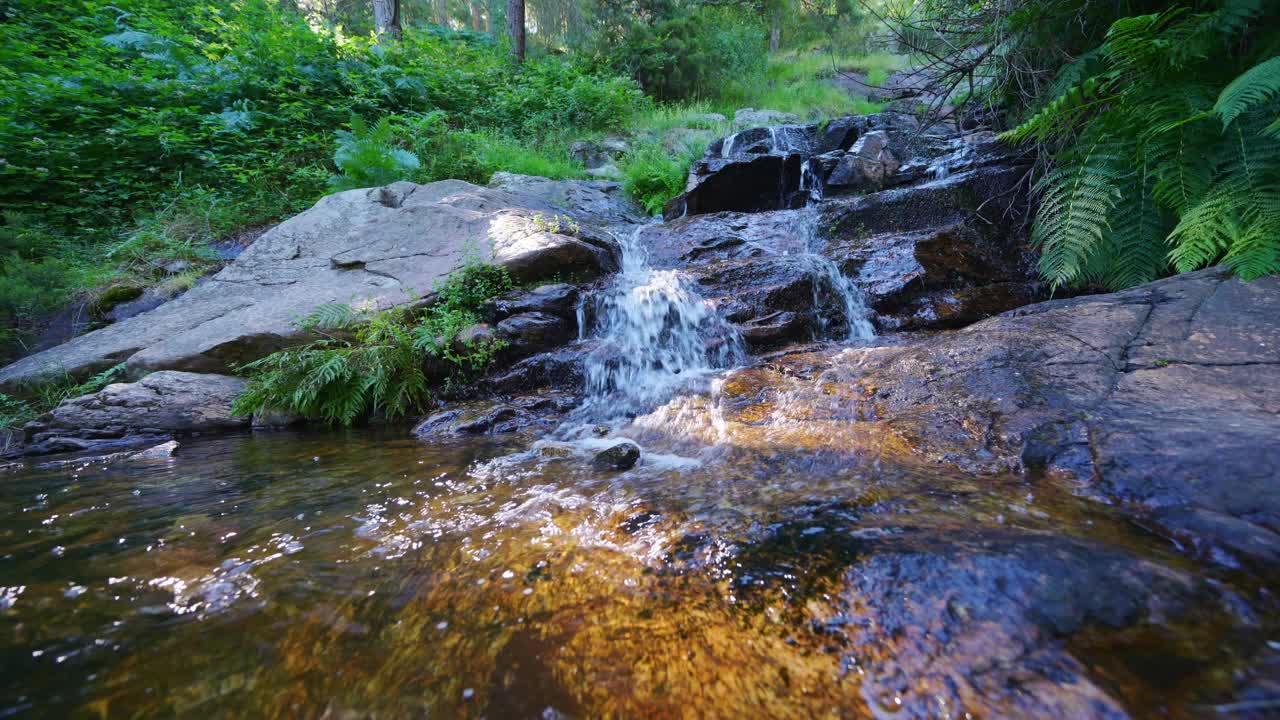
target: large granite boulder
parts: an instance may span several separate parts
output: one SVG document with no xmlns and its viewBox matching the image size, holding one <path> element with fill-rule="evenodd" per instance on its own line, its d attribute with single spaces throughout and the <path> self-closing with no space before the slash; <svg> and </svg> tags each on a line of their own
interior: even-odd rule
<svg viewBox="0 0 1280 720">
<path fill-rule="evenodd" d="M 489 189 L 453 180 L 421 185 L 403 182 L 384 187 L 343 192 L 323 198 L 315 206 L 268 231 L 224 270 L 180 297 L 157 308 L 18 361 L 0 371 L 0 385 L 15 385 L 54 371 L 81 377 L 125 361 L 130 377 L 161 369 L 219 373 L 301 340 L 296 322 L 322 303 L 348 303 L 360 309 L 373 309 L 429 299 L 436 283 L 470 257 L 489 258 L 508 269 L 519 283 L 552 277 L 591 278 L 614 270 L 617 265 L 617 244 L 612 229 L 641 219 L 609 183 L 574 183 L 504 175 Z M 551 219 L 566 216 L 562 224 Z"/>
</svg>

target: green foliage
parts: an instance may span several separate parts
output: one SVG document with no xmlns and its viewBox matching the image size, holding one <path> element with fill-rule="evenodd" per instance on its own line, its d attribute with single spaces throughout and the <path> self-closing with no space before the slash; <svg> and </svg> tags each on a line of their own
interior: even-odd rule
<svg viewBox="0 0 1280 720">
<path fill-rule="evenodd" d="M 1003 135 L 1008 140 L 1039 143 L 1054 156 L 1054 167 L 1038 182 L 1041 203 L 1031 239 L 1042 248 L 1041 271 L 1055 286 L 1102 283 L 1115 289 L 1148 281 L 1173 270 L 1182 272 L 1222 263 L 1246 279 L 1280 271 L 1280 140 L 1271 128 L 1280 114 L 1280 63 L 1272 56 L 1280 41 L 1274 9 L 1268 16 L 1260 4 L 1225 0 L 1206 13 L 1182 6 L 1116 20 L 1098 47 L 1061 71 L 1056 90 L 1028 120 Z"/>
<path fill-rule="evenodd" d="M 260 410 L 284 411 L 346 427 L 373 413 L 391 420 L 422 409 L 430 398 L 432 361 L 449 363 L 456 372 L 465 374 L 486 368 L 502 345 L 498 340 L 458 341 L 458 334 L 478 321 L 478 310 L 486 300 L 511 288 L 511 279 L 503 268 L 472 261 L 449 276 L 436 288 L 434 302 L 423 312 L 406 305 L 364 315 L 346 305 L 322 305 L 300 323 L 302 329 L 320 335 L 320 339 L 297 348 L 277 352 L 241 367 L 250 377 L 250 385 L 236 401 L 232 412 L 246 416 Z"/>
<path fill-rule="evenodd" d="M 701 154 L 703 148 L 684 148 L 682 152 L 672 153 L 660 144 L 655 143 L 642 146 L 632 151 L 620 163 L 619 168 L 623 175 L 624 190 L 652 215 L 660 214 L 666 203 L 684 190 L 690 166 Z"/>
<path fill-rule="evenodd" d="M 674 100 L 697 97 L 715 97 L 724 85 L 748 77 L 764 75 L 766 47 L 764 27 L 730 17 L 729 13 L 707 7 L 677 15 L 652 25 L 635 25 L 621 44 L 610 53 L 610 60 L 614 67 L 629 73 L 638 80 L 646 92 L 661 100 Z"/>
<path fill-rule="evenodd" d="M 350 122 L 351 131 L 338 131 L 338 147 L 334 155 L 334 163 L 343 174 L 330 179 L 330 188 L 335 191 L 382 186 L 396 181 L 409 179 L 421 166 L 420 160 L 413 153 L 394 145 L 394 131 L 389 117 L 382 118 L 372 128 L 368 128 L 359 115 L 353 115 Z"/>
<path fill-rule="evenodd" d="M 503 48 L 481 34 L 408 26 L 401 42 L 379 44 L 306 16 L 275 0 L 232 0 L 214 5 L 200 0 L 74 0 L 62 3 L 9 3 L 0 26 L 0 146 L 0 321 L 11 339 L 38 329 L 36 321 L 77 294 L 125 275 L 136 281 L 165 282 L 168 276 L 145 270 L 174 256 L 197 261 L 201 245 L 304 209 L 325 192 L 338 164 L 337 188 L 364 185 L 402 177 L 420 181 L 454 177 L 485 181 L 496 169 L 541 170 L 564 177 L 579 172 L 566 161 L 538 164 L 560 148 L 543 138 L 616 129 L 649 104 L 633 80 L 562 57 L 533 57 L 519 68 L 510 65 Z M 340 130 L 355 117 L 369 121 L 369 127 Z M 197 232 L 183 225 L 197 225 L 210 209 L 213 218 Z M 405 130 L 431 127 L 422 137 Z"/>
</svg>

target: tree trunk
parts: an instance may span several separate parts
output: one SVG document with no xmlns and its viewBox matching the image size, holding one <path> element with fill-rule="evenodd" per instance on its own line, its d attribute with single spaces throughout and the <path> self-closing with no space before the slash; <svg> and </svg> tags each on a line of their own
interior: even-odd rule
<svg viewBox="0 0 1280 720">
<path fill-rule="evenodd" d="M 401 38 L 402 32 L 401 25 L 400 0 L 373 0 L 373 7 L 376 32 L 380 38 L 385 35 L 397 40 Z"/>
<path fill-rule="evenodd" d="M 769 41 L 769 48 L 771 52 L 777 52 L 780 46 L 781 26 L 781 19 L 778 13 L 775 12 L 771 18 L 771 23 Z"/>
<path fill-rule="evenodd" d="M 512 61 L 517 64 L 522 63 L 525 57 L 526 49 L 525 26 L 525 0 L 507 0 L 506 22 L 511 45 L 510 52 Z"/>
</svg>

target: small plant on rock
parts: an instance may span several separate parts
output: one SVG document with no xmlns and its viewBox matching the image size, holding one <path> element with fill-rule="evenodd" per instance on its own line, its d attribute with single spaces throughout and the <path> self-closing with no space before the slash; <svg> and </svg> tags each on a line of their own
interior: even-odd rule
<svg viewBox="0 0 1280 720">
<path fill-rule="evenodd" d="M 490 298 L 511 288 L 511 279 L 504 268 L 471 261 L 447 277 L 436 289 L 435 300 L 424 312 L 408 305 L 363 315 L 345 304 L 322 305 L 299 324 L 301 328 L 322 337 L 301 347 L 279 351 L 242 367 L 252 381 L 233 406 L 234 413 L 248 416 L 260 410 L 288 412 L 346 427 L 373 413 L 392 420 L 421 410 L 430 399 L 434 362 L 452 366 L 454 377 L 486 369 L 503 343 L 495 339 L 458 340 L 460 333 L 478 322 L 480 306 Z"/>
</svg>

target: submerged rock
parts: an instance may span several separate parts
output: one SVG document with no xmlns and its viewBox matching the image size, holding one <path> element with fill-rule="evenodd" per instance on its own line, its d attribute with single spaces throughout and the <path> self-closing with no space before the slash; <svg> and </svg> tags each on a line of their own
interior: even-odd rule
<svg viewBox="0 0 1280 720">
<path fill-rule="evenodd" d="M 633 467 L 641 457 L 641 449 L 636 443 L 624 441 L 596 453 L 592 462 L 598 467 L 619 470 L 627 470 Z"/>
<path fill-rule="evenodd" d="M 962 717 L 1127 718 L 1126 699 L 1098 680 L 1090 665 L 1097 657 L 1067 648 L 1070 638 L 1101 629 L 1114 632 L 1155 622 L 1161 625 L 1232 622 L 1224 594 L 1202 579 L 1147 561 L 1122 549 L 1065 536 L 1000 529 L 953 533 L 929 531 L 864 542 L 863 557 L 846 571 L 839 599 L 829 616 L 816 618 L 828 632 L 840 636 L 855 650 L 845 656 L 864 673 L 860 692 L 875 716 L 911 718 Z M 1123 653 L 1130 641 L 1119 635 L 1109 642 L 1109 651 Z"/>
<path fill-rule="evenodd" d="M 484 188 L 453 180 L 421 185 L 401 182 L 380 188 L 347 191 L 325 197 L 312 208 L 269 230 L 225 269 L 173 301 L 29 357 L 0 370 L 0 384 L 8 386 L 33 380 L 54 369 L 81 377 L 124 361 L 131 377 L 158 369 L 218 373 L 304 339 L 295 323 L 322 303 L 347 303 L 361 309 L 381 308 L 429 297 L 436 283 L 477 251 L 508 269 L 519 283 L 552 277 L 594 277 L 617 268 L 617 243 L 605 226 L 627 225 L 641 219 L 621 196 L 621 188 L 610 183 L 562 182 L 506 175 L 495 178 L 495 187 Z M 566 215 L 576 227 L 571 235 L 548 231 L 545 218 Z"/>
</svg>

